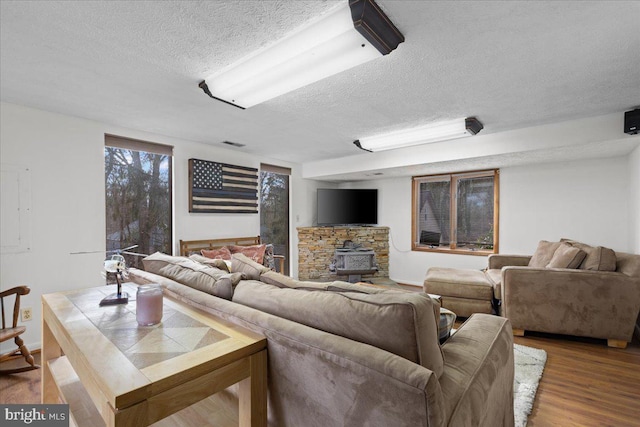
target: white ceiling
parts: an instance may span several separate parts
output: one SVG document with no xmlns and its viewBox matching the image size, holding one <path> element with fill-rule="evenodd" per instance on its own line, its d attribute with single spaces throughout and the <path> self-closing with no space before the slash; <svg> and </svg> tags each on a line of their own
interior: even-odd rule
<svg viewBox="0 0 640 427">
<path fill-rule="evenodd" d="M 625 111 L 640 105 L 640 2 L 579 1 L 519 2 L 493 1 L 415 1 L 381 0 L 377 1 L 407 40 L 389 55 L 243 111 L 208 98 L 197 86 L 202 79 L 249 53 L 285 35 L 309 19 L 334 7 L 336 1 L 164 1 L 126 2 L 1 1 L 0 96 L 1 100 L 121 126 L 219 146 L 225 140 L 247 144 L 241 151 L 297 163 L 362 154 L 351 142 L 360 137 L 444 119 L 475 116 L 485 125 L 484 134 Z"/>
</svg>

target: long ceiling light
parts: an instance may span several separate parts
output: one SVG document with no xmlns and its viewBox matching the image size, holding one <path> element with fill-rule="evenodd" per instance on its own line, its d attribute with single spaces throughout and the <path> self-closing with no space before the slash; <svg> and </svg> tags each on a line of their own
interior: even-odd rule
<svg viewBox="0 0 640 427">
<path fill-rule="evenodd" d="M 405 39 L 373 0 L 350 0 L 346 1 L 326 15 L 308 23 L 301 28 L 270 46 L 254 53 L 225 68 L 204 80 L 199 85 L 210 97 L 241 108 L 250 107 L 387 54 L 396 48 Z"/>
<path fill-rule="evenodd" d="M 363 150 L 373 152 L 399 148 L 465 137 L 474 135 L 483 129 L 483 125 L 475 118 L 472 117 L 468 118 L 463 118 L 450 121 L 435 123 L 423 126 L 365 138 L 354 141 L 355 145 Z"/>
</svg>

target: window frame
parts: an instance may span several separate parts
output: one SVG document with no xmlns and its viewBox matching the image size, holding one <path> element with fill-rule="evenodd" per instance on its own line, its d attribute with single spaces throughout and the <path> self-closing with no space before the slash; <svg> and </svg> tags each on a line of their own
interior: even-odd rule
<svg viewBox="0 0 640 427">
<path fill-rule="evenodd" d="M 174 146 L 170 145 L 131 138 L 105 133 L 104 136 L 103 159 L 104 166 L 104 150 L 108 147 L 126 150 L 130 150 L 168 156 L 168 168 L 169 192 L 168 196 L 169 214 L 170 217 L 168 235 L 169 233 L 169 251 L 174 252 L 175 235 L 174 237 L 175 225 L 174 186 L 174 163 L 175 159 L 174 150 Z M 105 200 L 106 202 L 106 184 L 105 182 Z M 107 242 L 105 239 L 105 248 L 107 248 Z M 105 217 L 105 231 L 107 226 Z M 105 214 L 107 209 L 105 202 Z"/>
<path fill-rule="evenodd" d="M 421 252 L 430 252 L 456 254 L 482 256 L 486 256 L 499 253 L 499 196 L 500 190 L 499 183 L 500 169 L 490 169 L 488 170 L 481 170 L 416 176 L 412 177 L 412 200 L 411 223 L 411 250 Z M 464 249 L 456 247 L 457 237 L 457 184 L 460 179 L 473 178 L 478 178 L 481 177 L 493 177 L 493 202 L 494 206 L 493 217 L 493 249 Z M 437 181 L 440 178 L 448 178 L 450 181 L 450 223 L 451 242 L 448 247 L 431 247 L 420 244 L 417 235 L 419 228 L 418 224 L 419 218 L 418 207 L 419 187 L 422 182 L 431 181 Z"/>
</svg>

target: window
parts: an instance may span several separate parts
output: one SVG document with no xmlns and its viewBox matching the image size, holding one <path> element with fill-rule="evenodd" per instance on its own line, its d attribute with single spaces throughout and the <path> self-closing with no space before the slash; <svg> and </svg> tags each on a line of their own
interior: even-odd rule
<svg viewBox="0 0 640 427">
<path fill-rule="evenodd" d="M 498 252 L 498 230 L 499 170 L 482 171 L 417 177 L 413 177 L 413 197 L 412 220 L 413 240 L 412 249 L 420 251 L 435 251 L 466 254 L 483 255 Z"/>
<path fill-rule="evenodd" d="M 288 168 L 265 164 L 260 164 L 260 230 L 261 242 L 274 245 L 274 255 L 283 255 L 285 258 L 284 271 L 279 272 L 289 276 L 289 179 L 292 171 Z"/>
<path fill-rule="evenodd" d="M 105 166 L 106 212 L 106 250 L 110 251 L 138 245 L 129 252 L 148 254 L 158 251 L 172 254 L 172 157 L 173 147 L 153 143 L 106 135 L 104 152 Z M 141 257 L 125 254 L 127 266 L 141 267 Z"/>
</svg>

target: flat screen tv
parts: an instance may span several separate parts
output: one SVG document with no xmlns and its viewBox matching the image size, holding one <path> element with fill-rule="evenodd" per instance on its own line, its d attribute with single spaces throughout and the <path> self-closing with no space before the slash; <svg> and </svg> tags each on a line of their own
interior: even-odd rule
<svg viewBox="0 0 640 427">
<path fill-rule="evenodd" d="M 318 226 L 356 225 L 377 225 L 377 189 L 317 189 L 317 222 Z"/>
</svg>

